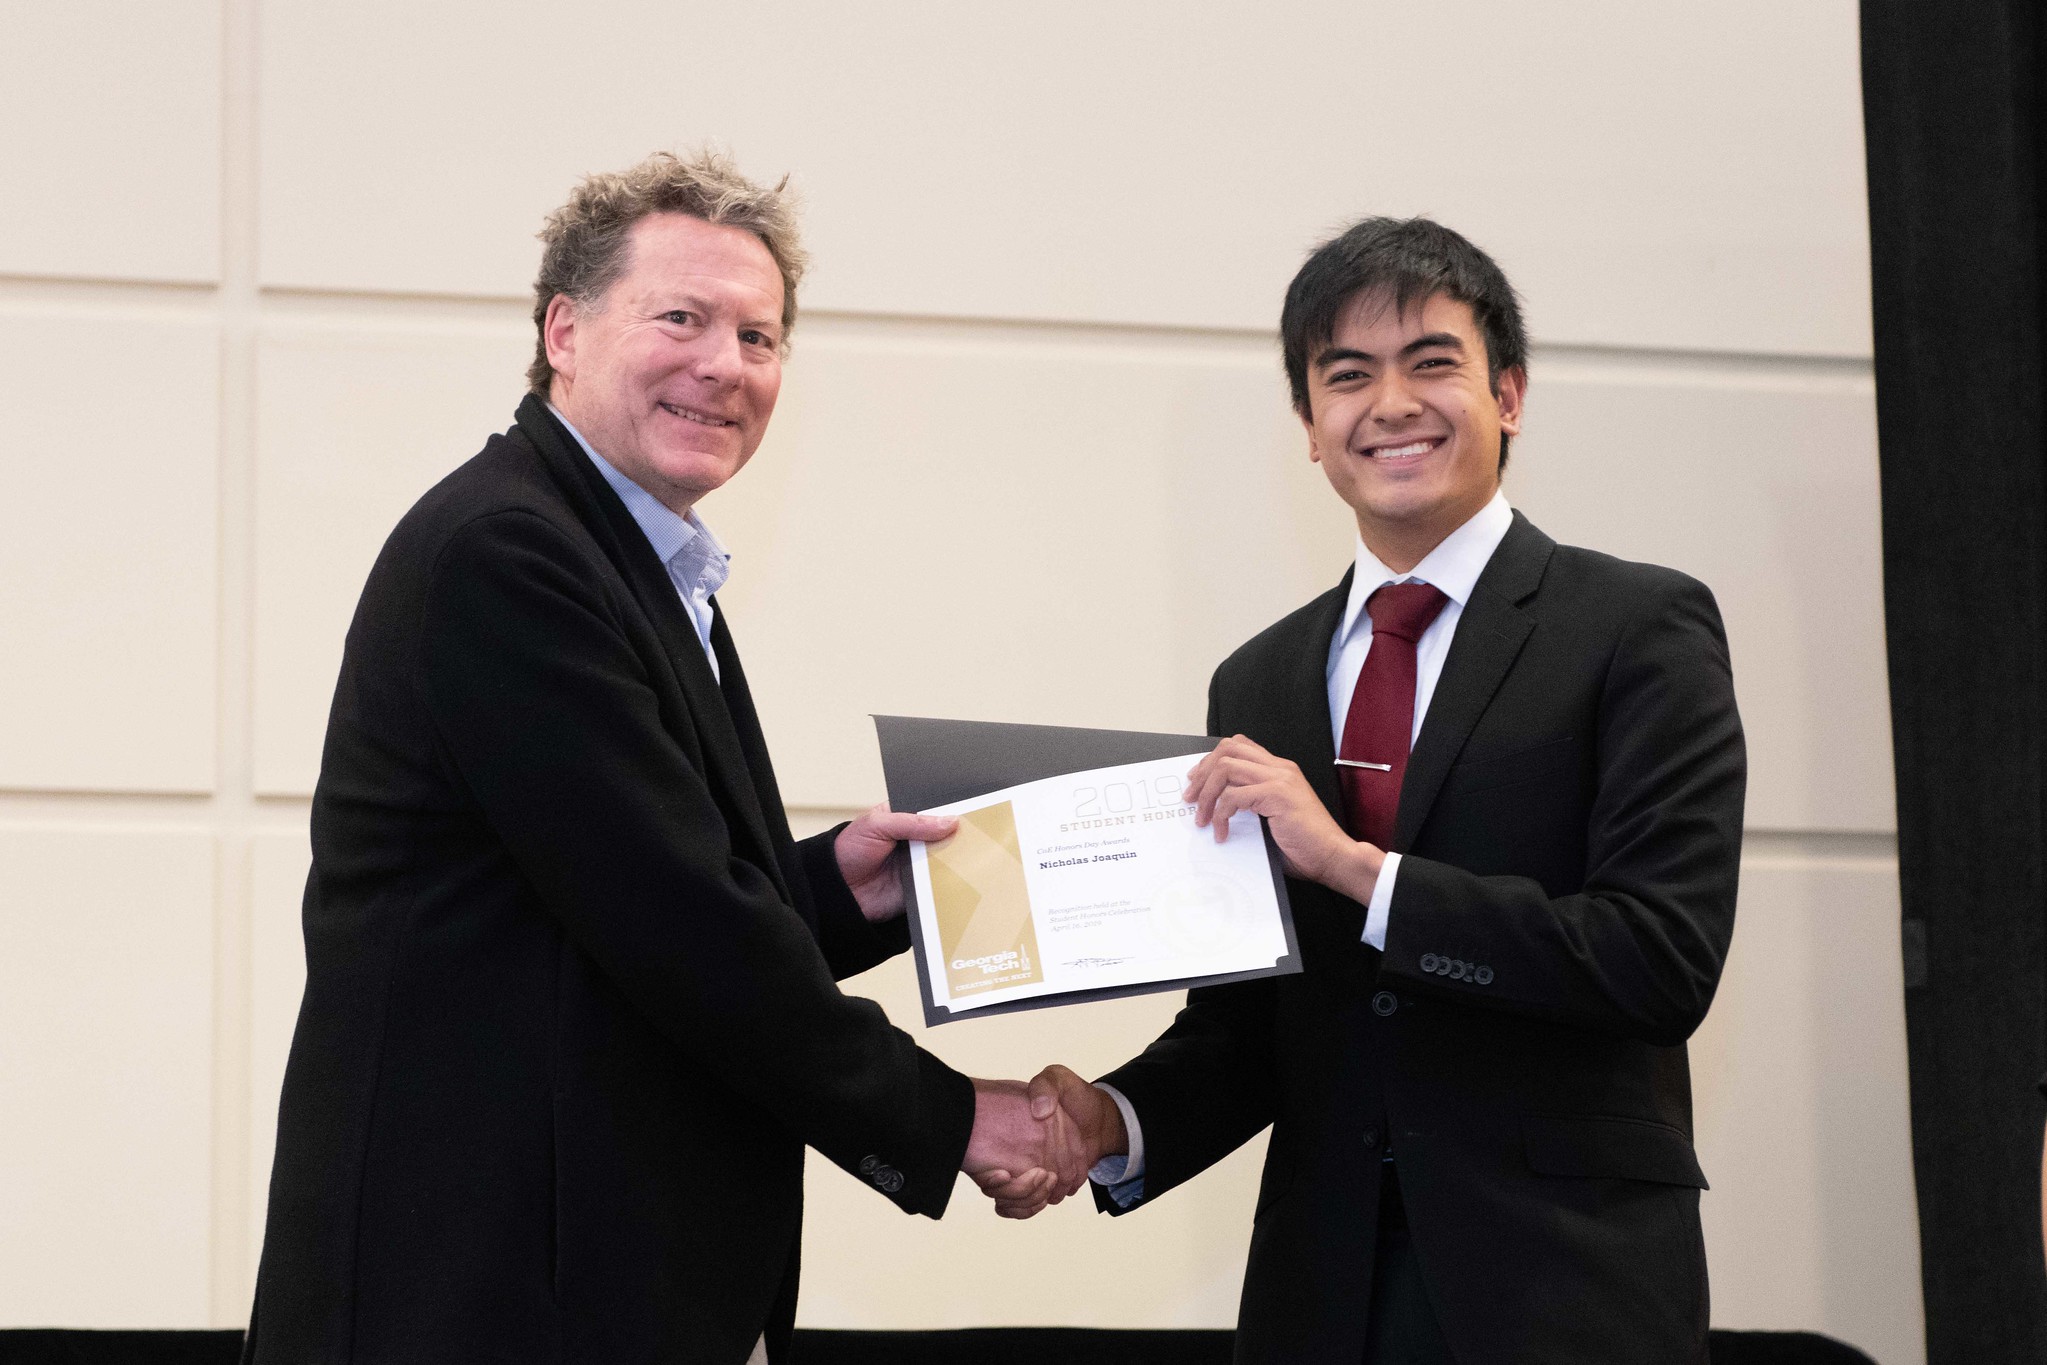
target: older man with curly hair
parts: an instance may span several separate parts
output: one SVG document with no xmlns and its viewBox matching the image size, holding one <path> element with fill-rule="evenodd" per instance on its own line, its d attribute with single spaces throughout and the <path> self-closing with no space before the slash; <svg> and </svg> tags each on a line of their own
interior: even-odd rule
<svg viewBox="0 0 2047 1365">
<path fill-rule="evenodd" d="M 1050 1156 L 1062 1117 L 1034 1121 L 1020 1083 L 971 1082 L 834 983 L 908 946 L 891 854 L 900 839 L 943 837 L 951 822 L 874 809 L 823 836 L 793 841 L 735 645 L 716 601 L 729 561 L 696 505 L 738 473 L 758 447 L 777 399 L 803 259 L 786 193 L 754 185 L 709 153 L 589 178 L 548 222 L 535 298 L 536 354 L 513 425 L 419 500 L 392 533 L 369 578 L 347 641 L 312 812 L 313 863 L 303 905 L 308 981 L 285 1080 L 266 1236 L 246 1357 L 251 1362 L 740 1362 L 784 1355 L 794 1318 L 806 1145 L 908 1211 L 939 1216 L 960 1169 L 1024 1171 L 1064 1191 L 1083 1182 Z"/>
</svg>

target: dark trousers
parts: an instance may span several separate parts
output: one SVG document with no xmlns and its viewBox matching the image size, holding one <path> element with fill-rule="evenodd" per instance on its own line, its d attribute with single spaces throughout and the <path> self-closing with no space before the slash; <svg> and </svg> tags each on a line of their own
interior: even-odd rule
<svg viewBox="0 0 2047 1365">
<path fill-rule="evenodd" d="M 1434 1309 L 1426 1292 L 1405 1213 L 1394 1162 L 1382 1162 L 1382 1182 L 1364 1365 L 1454 1365 L 1454 1360 L 1442 1336 Z"/>
</svg>

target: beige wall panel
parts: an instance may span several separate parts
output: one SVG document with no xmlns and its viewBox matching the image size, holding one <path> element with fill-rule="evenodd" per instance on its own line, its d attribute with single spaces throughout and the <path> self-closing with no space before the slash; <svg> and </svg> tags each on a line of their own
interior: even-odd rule
<svg viewBox="0 0 2047 1365">
<path fill-rule="evenodd" d="M 376 0 L 354 6 L 268 5 L 263 22 L 262 263 L 267 284 L 518 296 L 534 275 L 533 230 L 580 173 L 624 165 L 654 147 L 722 139 L 761 177 L 792 170 L 809 195 L 814 307 L 857 311 L 1268 328 L 1305 246 L 1362 212 L 1436 213 L 1496 252 L 1528 297 L 1536 332 L 1546 339 L 1746 351 L 1865 353 L 1869 344 L 1856 7 L 1848 0 L 1792 5 L 1743 0 L 1700 12 L 1603 1 L 1562 8 L 1495 0 L 1442 8 L 1335 0 L 1281 7 L 1223 0 L 1190 26 L 1184 6 L 1055 0 L 1026 9 L 806 6 L 801 14 L 614 0 L 579 7 L 571 22 L 542 0 L 432 7 Z M 1390 82 L 1415 92 L 1376 99 Z"/>
<path fill-rule="evenodd" d="M 79 829 L 15 825 L 0 833 L 0 1085 L 7 1117 L 0 1126 L 0 1325 L 171 1328 L 208 1326 L 213 974 L 214 842 L 202 830 Z"/>
<path fill-rule="evenodd" d="M 1016 1325 L 1122 1328 L 1218 1328 L 1234 1326 L 1265 1142 L 1262 1135 L 1184 1189 L 1128 1218 L 1099 1216 L 1086 1192 L 1024 1223 L 1000 1219 L 972 1183 L 962 1176 L 942 1221 L 909 1216 L 837 1167 L 809 1153 L 800 1324 L 820 1328 L 904 1330 Z M 846 983 L 846 990 L 875 999 L 926 1047 L 969 1075 L 1027 1077 L 1054 1060 L 1092 1077 L 1136 1054 L 1165 1028 L 1185 998 L 1178 992 L 967 1021 L 933 1030 L 923 1029 L 914 968 L 906 954 Z"/>
<path fill-rule="evenodd" d="M 11 421 L 8 495 L 0 500 L 0 630 L 7 642 L 8 664 L 0 669 L 0 787 L 116 791 L 204 791 L 214 784 L 219 340 L 212 325 L 110 309 L 49 310 L 0 309 L 0 405 Z"/>
<path fill-rule="evenodd" d="M 255 698 L 255 786 L 262 794 L 309 793 L 317 776 L 321 744 L 347 628 L 373 559 L 399 518 L 438 479 L 479 450 L 489 434 L 506 429 L 523 390 L 532 332 L 512 324 L 417 325 L 396 321 L 376 330 L 357 324 L 278 326 L 260 338 L 258 356 Z"/>
<path fill-rule="evenodd" d="M 253 1295 L 255 1269 L 262 1242 L 282 1080 L 304 987 L 304 947 L 300 909 L 311 854 L 305 831 L 262 833 L 251 840 L 251 962 L 249 1168 L 248 1294 Z"/>
<path fill-rule="evenodd" d="M 1883 860 L 1833 862 L 1780 856 L 1746 861 L 1735 942 L 1718 998 L 1692 1049 L 1699 1151 L 1713 1189 L 1703 1199 L 1715 1326 L 1819 1330 L 1855 1344 L 1889 1365 L 1920 1365 L 1924 1358 L 1917 1227 L 1911 1156 L 1895 863 Z"/>
<path fill-rule="evenodd" d="M 6 76 L 0 85 L 0 199 L 0 273 L 115 279 L 213 281 L 219 273 L 222 6 L 219 0 L 69 0 L 63 4 L 11 4 L 5 11 Z"/>
<path fill-rule="evenodd" d="M 1511 498 L 1558 540 L 1683 569 L 1713 588 L 1725 618 L 1749 749 L 1748 824 L 1753 828 L 1886 831 L 1895 824 L 1882 608 L 1876 440 L 1872 389 L 1867 379 L 1655 371 L 1537 358 L 1525 437 L 1516 447 L 1507 482 Z"/>
<path fill-rule="evenodd" d="M 1266 348 L 1034 342 L 1026 336 L 921 341 L 912 329 L 865 329 L 823 326 L 800 342 L 771 435 L 744 473 L 700 508 L 736 556 L 723 601 L 744 657 L 786 799 L 795 804 L 860 806 L 883 796 L 870 713 L 886 713 L 1201 733 L 1212 667 L 1243 639 L 1338 579 L 1353 550 L 1349 517 L 1309 461 Z"/>
</svg>

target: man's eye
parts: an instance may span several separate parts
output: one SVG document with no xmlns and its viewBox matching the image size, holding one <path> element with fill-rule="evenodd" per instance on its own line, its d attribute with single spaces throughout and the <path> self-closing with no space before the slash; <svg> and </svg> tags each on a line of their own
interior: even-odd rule
<svg viewBox="0 0 2047 1365">
<path fill-rule="evenodd" d="M 663 314 L 663 320 L 676 325 L 687 325 L 692 319 L 692 314 L 685 310 L 671 310 Z"/>
<path fill-rule="evenodd" d="M 1333 384 L 1344 383 L 1366 378 L 1365 372 L 1353 369 L 1334 373 L 1329 376 L 1326 382 Z"/>
<path fill-rule="evenodd" d="M 749 329 L 741 333 L 741 340 L 749 345 L 760 346 L 768 346 L 773 344 L 771 338 L 761 331 Z"/>
</svg>

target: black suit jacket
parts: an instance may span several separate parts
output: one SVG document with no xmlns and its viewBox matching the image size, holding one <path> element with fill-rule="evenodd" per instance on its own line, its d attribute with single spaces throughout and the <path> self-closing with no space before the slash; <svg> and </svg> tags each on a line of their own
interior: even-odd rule
<svg viewBox="0 0 2047 1365">
<path fill-rule="evenodd" d="M 1239 1317 L 1240 1362 L 1349 1362 L 1362 1358 L 1383 1151 L 1390 1140 L 1424 1278 L 1447 1340 L 1462 1365 L 1705 1361 L 1707 1302 L 1685 1043 L 1708 1009 L 1728 947 L 1734 908 L 1746 762 L 1723 633 L 1710 592 L 1684 575 L 1555 544 L 1518 514 L 1467 603 L 1404 779 L 1393 847 L 1402 853 L 1383 955 L 1360 942 L 1363 907 L 1315 884 L 1290 883 L 1304 973 L 1193 991 L 1174 1025 L 1141 1056 L 1106 1078 L 1132 1101 L 1146 1140 L 1145 1198 L 1159 1197 L 1272 1124 Z M 1348 591 L 1346 582 L 1252 639 L 1218 669 L 1211 690 L 1210 732 L 1245 734 L 1300 765 L 1332 812 L 1340 808 L 1324 669 Z"/>
<path fill-rule="evenodd" d="M 872 929 L 838 874 L 829 835 L 793 844 L 737 654 L 720 617 L 712 636 L 724 681 L 716 681 L 672 583 L 623 505 L 539 400 L 527 398 L 512 428 L 423 497 L 392 534 L 369 578 L 347 642 L 312 813 L 313 866 L 303 905 L 308 981 L 286 1075 L 249 1359 L 258 1362 L 742 1362 L 763 1330 L 779 1357 L 793 1325 L 805 1143 L 906 1208 L 936 1217 L 947 1203 L 972 1121 L 972 1086 L 834 983 L 907 946 L 903 925 Z"/>
</svg>

